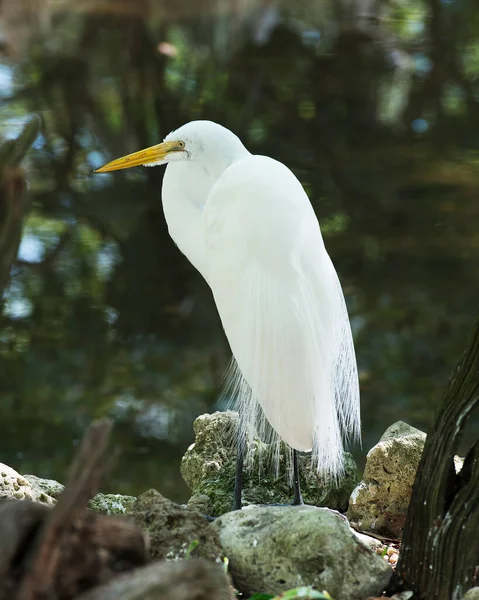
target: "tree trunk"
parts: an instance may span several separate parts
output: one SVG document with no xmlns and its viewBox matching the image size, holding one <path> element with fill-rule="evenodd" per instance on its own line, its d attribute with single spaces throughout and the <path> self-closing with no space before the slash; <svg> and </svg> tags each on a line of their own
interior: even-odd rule
<svg viewBox="0 0 479 600">
<path fill-rule="evenodd" d="M 420 599 L 458 600 L 470 588 L 479 584 L 479 437 L 475 442 L 466 456 L 462 470 L 457 475 L 454 466 L 454 457 L 467 422 L 473 409 L 479 402 L 479 323 L 478 319 L 466 350 L 451 380 L 431 431 L 428 436 L 417 474 L 405 527 L 397 577 L 405 588 L 414 590 Z"/>
</svg>

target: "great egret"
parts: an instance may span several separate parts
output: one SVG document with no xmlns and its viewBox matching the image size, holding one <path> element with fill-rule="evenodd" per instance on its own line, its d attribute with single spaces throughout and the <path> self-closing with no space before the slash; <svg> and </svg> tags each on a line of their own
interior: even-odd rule
<svg viewBox="0 0 479 600">
<path fill-rule="evenodd" d="M 325 248 L 317 219 L 305 191 L 296 177 L 285 165 L 271 158 L 251 154 L 231 131 L 211 121 L 192 121 L 169 134 L 162 143 L 114 160 L 96 171 L 107 172 L 141 165 L 150 166 L 167 164 L 162 190 L 163 207 L 170 235 L 181 251 L 202 275 L 211 288 L 234 358 L 228 374 L 229 388 L 235 398 L 240 413 L 242 438 L 256 434 L 269 436 L 269 441 L 284 440 L 293 450 L 294 504 L 302 503 L 299 485 L 296 451 L 312 451 L 312 460 L 318 472 L 337 478 L 343 470 L 343 438 L 360 438 L 359 389 L 355 354 L 345 301 L 335 269 Z M 241 508 L 241 480 L 243 453 L 239 447 L 234 508 Z"/>
</svg>

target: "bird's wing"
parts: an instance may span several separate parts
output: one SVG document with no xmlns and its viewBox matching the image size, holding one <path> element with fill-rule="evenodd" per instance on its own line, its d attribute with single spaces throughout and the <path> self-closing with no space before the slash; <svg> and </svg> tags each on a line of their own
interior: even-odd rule
<svg viewBox="0 0 479 600">
<path fill-rule="evenodd" d="M 335 270 L 325 249 L 317 220 L 310 203 L 299 181 L 284 165 L 266 157 L 252 156 L 235 163 L 223 173 L 211 190 L 203 214 L 208 278 L 224 328 L 238 367 L 232 370 L 229 387 L 235 396 L 248 433 L 257 432 L 261 435 L 267 427 L 263 414 L 277 434 L 292 447 L 301 450 L 313 449 L 313 456 L 323 473 L 338 474 L 342 467 L 342 451 L 341 434 L 357 434 L 359 427 L 359 400 L 356 365 L 349 322 L 342 292 Z"/>
</svg>

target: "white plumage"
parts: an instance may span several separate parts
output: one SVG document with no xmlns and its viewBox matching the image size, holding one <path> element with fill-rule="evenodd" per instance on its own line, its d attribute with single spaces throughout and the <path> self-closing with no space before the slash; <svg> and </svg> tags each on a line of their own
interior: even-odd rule
<svg viewBox="0 0 479 600">
<path fill-rule="evenodd" d="M 342 438 L 358 438 L 360 434 L 359 389 L 355 355 L 347 311 L 338 277 L 324 245 L 318 222 L 308 198 L 299 181 L 286 166 L 268 157 L 251 155 L 232 132 L 210 121 L 193 121 L 166 136 L 165 143 L 112 162 L 100 170 L 112 170 L 138 164 L 150 165 L 168 163 L 163 183 L 162 200 L 170 235 L 184 254 L 203 276 L 211 288 L 234 358 L 228 377 L 229 390 L 234 395 L 245 435 L 268 436 L 270 442 L 279 436 L 293 449 L 312 452 L 313 461 L 319 472 L 335 477 L 341 474 L 343 463 Z"/>
</svg>

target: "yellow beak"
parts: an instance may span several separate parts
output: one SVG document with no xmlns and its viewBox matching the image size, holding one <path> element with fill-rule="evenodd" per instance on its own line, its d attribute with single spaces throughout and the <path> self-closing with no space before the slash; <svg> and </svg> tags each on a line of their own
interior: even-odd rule
<svg viewBox="0 0 479 600">
<path fill-rule="evenodd" d="M 98 173 L 114 171 L 152 163 L 157 163 L 166 159 L 169 154 L 173 152 L 179 152 L 184 151 L 184 142 L 173 141 L 171 142 L 165 142 L 133 153 L 122 157 L 108 163 L 94 171 Z"/>
</svg>

